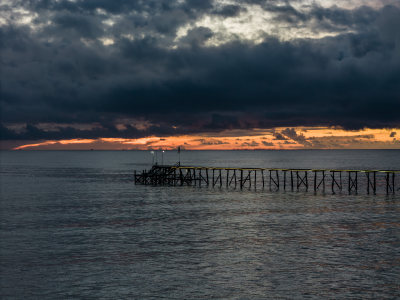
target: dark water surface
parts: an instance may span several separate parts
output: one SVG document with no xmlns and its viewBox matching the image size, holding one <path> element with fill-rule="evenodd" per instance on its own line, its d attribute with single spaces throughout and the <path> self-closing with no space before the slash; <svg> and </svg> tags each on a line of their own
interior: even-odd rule
<svg viewBox="0 0 400 300">
<path fill-rule="evenodd" d="M 303 192 L 277 192 L 196 187 L 164 187 L 134 186 L 132 170 L 148 168 L 152 162 L 150 152 L 130 151 L 38 151 L 26 152 L 1 152 L 0 255 L 0 299 L 7 299 L 219 299 L 353 299 L 395 299 L 400 297 L 400 192 L 395 195 L 355 195 Z M 400 169 L 400 151 L 396 150 L 348 151 L 202 151 L 182 152 L 182 163 L 189 165 L 303 168 Z M 177 153 L 165 152 L 164 163 L 176 163 Z"/>
</svg>

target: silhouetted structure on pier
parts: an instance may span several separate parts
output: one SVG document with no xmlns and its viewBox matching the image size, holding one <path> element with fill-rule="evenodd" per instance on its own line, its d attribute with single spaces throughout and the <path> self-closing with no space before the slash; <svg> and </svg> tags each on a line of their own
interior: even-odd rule
<svg viewBox="0 0 400 300">
<path fill-rule="evenodd" d="M 347 189 L 348 193 L 357 193 L 361 187 L 366 189 L 367 194 L 371 193 L 376 194 L 378 187 L 383 188 L 387 194 L 395 194 L 400 188 L 396 188 L 396 174 L 400 174 L 400 170 L 363 170 L 297 169 L 239 168 L 215 167 L 207 167 L 154 165 L 150 170 L 144 170 L 138 174 L 135 170 L 135 184 L 180 186 L 184 185 L 221 187 L 250 188 L 266 187 L 272 190 L 297 191 L 303 190 L 307 191 L 311 189 L 315 192 L 320 190 L 325 191 L 329 187 L 333 193 Z"/>
</svg>

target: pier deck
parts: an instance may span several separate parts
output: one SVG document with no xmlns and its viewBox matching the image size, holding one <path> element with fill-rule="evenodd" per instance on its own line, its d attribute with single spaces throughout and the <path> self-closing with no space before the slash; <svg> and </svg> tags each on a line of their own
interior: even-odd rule
<svg viewBox="0 0 400 300">
<path fill-rule="evenodd" d="M 161 185 L 178 186 L 187 185 L 194 186 L 231 187 L 243 189 L 244 188 L 267 188 L 272 191 L 276 191 L 280 190 L 287 191 L 307 191 L 311 190 L 315 192 L 329 190 L 333 193 L 346 191 L 350 194 L 357 193 L 362 189 L 368 194 L 375 194 L 379 191 L 388 194 L 394 194 L 400 190 L 398 179 L 400 179 L 400 170 L 368 170 L 312 169 L 291 169 L 269 168 L 245 168 L 211 167 L 170 165 L 155 165 L 149 170 L 144 170 L 140 172 L 135 171 L 134 178 L 135 184 L 150 185 Z"/>
</svg>

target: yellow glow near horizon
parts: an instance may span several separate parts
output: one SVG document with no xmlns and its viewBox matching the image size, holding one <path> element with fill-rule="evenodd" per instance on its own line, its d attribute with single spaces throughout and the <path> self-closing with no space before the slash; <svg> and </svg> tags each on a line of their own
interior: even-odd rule
<svg viewBox="0 0 400 300">
<path fill-rule="evenodd" d="M 51 140 L 18 146 L 13 150 L 30 150 L 34 149 L 41 150 L 59 150 L 78 149 L 85 150 L 93 149 L 112 150 L 141 150 L 158 149 L 173 150 L 179 146 L 188 150 L 212 150 L 277 149 L 287 150 L 300 149 L 400 149 L 400 129 L 367 129 L 352 131 L 347 131 L 340 128 L 318 127 L 296 127 L 293 128 L 257 129 L 249 130 L 228 130 L 218 133 L 206 133 L 199 135 L 189 135 L 162 137 L 155 136 L 135 139 L 119 138 L 77 139 L 55 141 Z"/>
</svg>

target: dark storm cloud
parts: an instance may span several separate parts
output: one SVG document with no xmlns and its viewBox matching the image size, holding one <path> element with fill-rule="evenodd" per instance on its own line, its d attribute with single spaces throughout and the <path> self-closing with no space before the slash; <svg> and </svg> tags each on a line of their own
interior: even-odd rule
<svg viewBox="0 0 400 300">
<path fill-rule="evenodd" d="M 194 141 L 198 141 L 203 145 L 218 145 L 229 144 L 228 142 L 224 142 L 220 140 L 210 139 L 199 139 Z"/>
<path fill-rule="evenodd" d="M 28 123 L 22 130 L 14 131 L 0 124 L 0 139 L 5 140 L 43 140 L 48 139 L 52 140 L 69 139 L 74 139 L 81 138 L 85 139 L 108 138 L 142 138 L 150 135 L 165 136 L 178 135 L 193 133 L 192 131 L 189 132 L 185 129 L 175 129 L 169 126 L 157 125 L 151 126 L 145 129 L 138 129 L 135 127 L 125 123 L 123 129 L 119 129 L 112 124 L 105 123 L 93 129 L 81 129 L 70 126 L 66 127 L 55 126 L 50 130 L 41 129 L 34 125 Z"/>
<path fill-rule="evenodd" d="M 89 1 L 25 1 L 12 4 L 38 14 L 31 25 L 22 25 L 12 21 L 0 27 L 0 50 L 2 55 L 1 90 L 1 118 L 4 125 L 29 124 L 20 132 L 1 126 L 1 139 L 46 139 L 112 137 L 140 137 L 148 135 L 168 135 L 220 130 L 325 125 L 356 129 L 364 127 L 400 127 L 400 9 L 391 5 L 378 10 L 363 6 L 352 10 L 314 6 L 306 12 L 297 10 L 287 2 L 283 6 L 277 1 L 246 1 L 259 5 L 275 15 L 275 21 L 313 27 L 313 31 L 326 30 L 341 34 L 320 39 L 297 39 L 285 42 L 267 35 L 263 42 L 256 45 L 237 39 L 214 46 L 205 46 L 210 40 L 220 38 L 221 34 L 206 26 L 195 26 L 195 21 L 206 15 L 216 15 L 220 18 L 232 18 L 246 11 L 246 5 L 217 6 L 214 1 Z M 55 126 L 53 130 L 40 130 L 37 123 L 73 123 L 100 124 L 94 130 Z M 155 125 L 140 131 L 126 122 L 124 130 L 115 129 L 119 119 L 142 118 Z M 301 143 L 301 135 L 287 131 L 286 136 Z M 190 26 L 184 36 L 177 36 L 178 28 L 185 25 Z M 112 45 L 104 46 L 100 39 L 112 39 Z M 8 5 L 3 11 L 11 11 L 13 7 Z M 276 139 L 285 140 L 283 136 L 274 135 Z"/>
<path fill-rule="evenodd" d="M 322 29 L 343 31 L 348 30 L 350 26 L 354 29 L 359 29 L 364 26 L 369 26 L 379 16 L 379 12 L 371 7 L 363 6 L 351 10 L 340 8 L 336 6 L 329 8 L 319 6 L 314 3 L 311 10 L 307 12 L 300 11 L 289 4 L 283 6 L 267 5 L 263 5 L 264 9 L 270 12 L 276 13 L 276 20 L 283 21 L 298 26 L 313 21 L 315 26 L 314 30 Z"/>
<path fill-rule="evenodd" d="M 204 45 L 205 42 L 213 36 L 213 33 L 209 28 L 205 27 L 198 27 L 188 31 L 187 35 L 184 38 L 180 39 L 181 43 L 193 47 L 200 46 Z"/>
<path fill-rule="evenodd" d="M 288 140 L 280 133 L 274 133 L 275 140 Z"/>
<path fill-rule="evenodd" d="M 296 142 L 305 146 L 311 146 L 312 144 L 307 140 L 303 134 L 298 134 L 294 128 L 286 128 L 286 129 L 282 131 L 282 134 Z"/>
<path fill-rule="evenodd" d="M 213 13 L 222 17 L 234 17 L 240 14 L 241 12 L 246 11 L 246 8 L 238 5 L 226 5 L 221 8 L 215 10 Z"/>
<path fill-rule="evenodd" d="M 254 141 L 250 142 L 245 142 L 241 144 L 241 146 L 248 147 L 256 147 L 260 145 L 258 142 Z"/>
<path fill-rule="evenodd" d="M 265 146 L 274 146 L 274 144 L 270 142 L 262 141 L 262 144 Z"/>
</svg>

